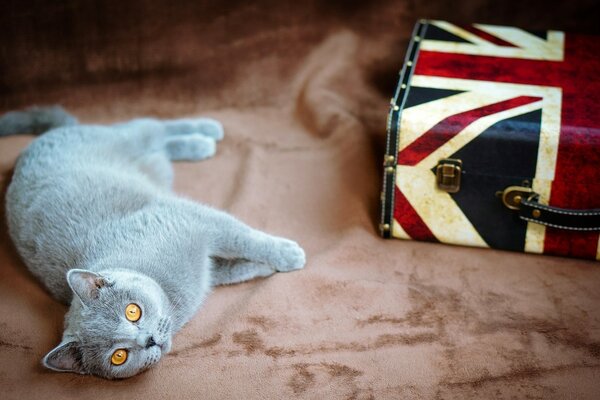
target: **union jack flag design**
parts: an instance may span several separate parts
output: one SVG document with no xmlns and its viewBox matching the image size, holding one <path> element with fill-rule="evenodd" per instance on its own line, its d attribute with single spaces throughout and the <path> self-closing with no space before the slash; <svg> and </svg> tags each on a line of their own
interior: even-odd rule
<svg viewBox="0 0 600 400">
<path fill-rule="evenodd" d="M 517 28 L 479 24 L 461 26 L 442 21 L 420 21 L 415 28 L 389 113 L 381 228 L 383 236 L 593 259 L 600 259 L 599 235 L 597 231 L 564 230 L 521 220 L 497 198 L 497 192 L 511 185 L 527 184 L 538 194 L 540 204 L 569 209 L 600 209 L 600 39 L 591 36 L 567 34 L 559 31 L 532 32 Z M 462 160 L 461 186 L 457 193 L 449 193 L 437 188 L 435 169 L 440 159 Z"/>
</svg>

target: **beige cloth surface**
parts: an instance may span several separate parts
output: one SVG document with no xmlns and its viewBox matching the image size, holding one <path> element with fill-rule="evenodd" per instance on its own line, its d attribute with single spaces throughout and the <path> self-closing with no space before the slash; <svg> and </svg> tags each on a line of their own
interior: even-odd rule
<svg viewBox="0 0 600 400">
<path fill-rule="evenodd" d="M 486 398 L 597 399 L 600 382 L 600 268 L 593 262 L 413 242 L 380 240 L 376 229 L 387 106 L 414 17 L 427 11 L 435 16 L 452 9 L 449 4 L 431 8 L 408 2 L 377 2 L 362 8 L 351 1 L 347 7 L 314 5 L 302 15 L 295 6 L 255 8 L 241 5 L 222 19 L 182 18 L 168 30 L 152 21 L 129 39 L 116 27 L 112 35 L 121 42 L 111 47 L 96 46 L 98 54 L 73 54 L 86 62 L 67 64 L 64 76 L 56 72 L 65 48 L 45 53 L 33 44 L 31 51 L 39 61 L 26 72 L 7 66 L 15 81 L 5 80 L 1 105 L 5 110 L 35 103 L 61 103 L 85 122 L 111 122 L 144 115 L 167 117 L 206 115 L 222 120 L 227 133 L 214 158 L 200 163 L 177 163 L 175 190 L 182 195 L 227 210 L 254 227 L 295 239 L 307 250 L 308 263 L 304 270 L 214 290 L 202 310 L 174 338 L 173 350 L 156 367 L 134 378 L 118 381 L 44 371 L 39 359 L 59 341 L 66 308 L 53 300 L 29 274 L 10 243 L 4 218 L 0 223 L 0 399 L 77 399 L 88 398 L 133 399 L 299 398 L 308 399 Z M 32 137 L 0 138 L 0 171 L 5 188 L 17 156 Z M 463 20 L 482 15 L 480 1 L 454 15 Z M 174 65 L 161 72 L 161 64 Z"/>
</svg>

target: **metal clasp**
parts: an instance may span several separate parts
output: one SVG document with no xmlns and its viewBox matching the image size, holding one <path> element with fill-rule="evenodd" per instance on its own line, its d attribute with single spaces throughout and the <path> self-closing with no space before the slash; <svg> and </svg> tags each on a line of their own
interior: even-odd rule
<svg viewBox="0 0 600 400">
<path fill-rule="evenodd" d="M 436 169 L 436 180 L 438 188 L 449 193 L 457 193 L 460 189 L 462 169 L 462 161 L 459 159 L 443 159 L 438 162 Z"/>
<path fill-rule="evenodd" d="M 523 186 L 510 186 L 506 188 L 501 192 L 498 192 L 498 196 L 501 197 L 503 204 L 508 208 L 512 210 L 519 210 L 524 199 L 531 200 L 539 195 L 533 191 L 532 188 Z"/>
</svg>

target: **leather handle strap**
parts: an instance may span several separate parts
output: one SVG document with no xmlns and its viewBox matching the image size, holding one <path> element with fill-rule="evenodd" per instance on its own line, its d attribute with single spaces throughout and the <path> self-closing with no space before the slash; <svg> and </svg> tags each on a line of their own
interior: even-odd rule
<svg viewBox="0 0 600 400">
<path fill-rule="evenodd" d="M 578 231 L 600 231 L 600 209 L 576 210 L 559 208 L 540 204 L 535 197 L 526 200 L 524 199 L 520 202 L 519 213 L 519 217 L 523 220 L 544 225 L 555 228 Z"/>
</svg>

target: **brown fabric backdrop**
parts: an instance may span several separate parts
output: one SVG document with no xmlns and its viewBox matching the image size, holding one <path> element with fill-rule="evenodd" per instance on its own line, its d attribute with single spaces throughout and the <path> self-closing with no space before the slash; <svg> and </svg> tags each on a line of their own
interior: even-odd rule
<svg viewBox="0 0 600 400">
<path fill-rule="evenodd" d="M 600 271 L 596 263 L 485 250 L 379 239 L 376 229 L 386 113 L 410 31 L 418 17 L 516 25 L 532 29 L 554 28 L 593 33 L 598 32 L 596 1 L 374 1 L 282 2 L 126 1 L 7 1 L 0 3 L 0 111 L 36 104 L 62 104 L 86 122 L 110 122 L 145 115 L 172 117 L 204 114 L 222 119 L 227 132 L 215 158 L 202 163 L 181 163 L 176 166 L 176 191 L 231 212 L 251 225 L 298 240 L 309 253 L 306 270 L 215 290 L 200 313 L 175 338 L 173 351 L 155 368 L 133 379 L 111 382 L 68 374 L 47 373 L 39 365 L 40 358 L 59 341 L 65 308 L 54 301 L 27 272 L 9 240 L 4 220 L 0 220 L 0 383 L 2 399 L 109 397 L 113 399 L 192 398 L 307 398 L 358 399 L 403 398 L 596 398 L 600 385 Z M 6 186 L 17 155 L 32 138 L 23 136 L 0 139 L 0 186 Z"/>
</svg>

